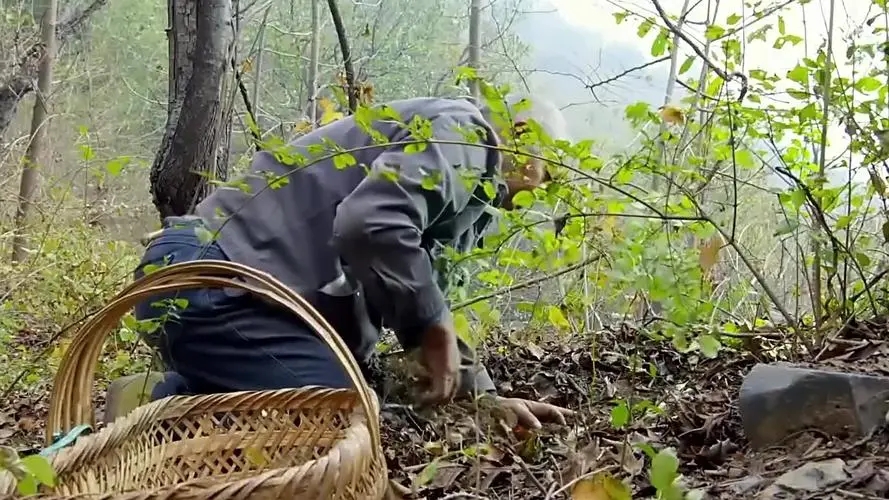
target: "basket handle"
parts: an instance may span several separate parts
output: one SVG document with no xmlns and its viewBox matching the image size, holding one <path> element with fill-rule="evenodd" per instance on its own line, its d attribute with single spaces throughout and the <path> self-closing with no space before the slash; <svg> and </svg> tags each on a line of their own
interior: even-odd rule
<svg viewBox="0 0 889 500">
<path fill-rule="evenodd" d="M 318 311 L 301 296 L 269 274 L 241 264 L 216 260 L 200 260 L 166 266 L 133 282 L 86 322 L 77 332 L 63 356 L 53 385 L 46 427 L 46 441 L 49 446 L 55 434 L 84 423 L 95 424 L 92 397 L 95 369 L 108 334 L 118 326 L 119 320 L 139 302 L 159 293 L 202 288 L 234 288 L 247 291 L 287 309 L 297 316 L 333 350 L 355 388 L 366 416 L 374 450 L 380 450 L 379 406 L 375 395 L 369 387 L 354 357 L 343 340 Z"/>
</svg>

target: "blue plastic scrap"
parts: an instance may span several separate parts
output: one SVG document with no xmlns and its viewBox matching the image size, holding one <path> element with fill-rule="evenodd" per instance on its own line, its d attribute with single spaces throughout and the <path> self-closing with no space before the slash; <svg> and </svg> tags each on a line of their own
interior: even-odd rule
<svg viewBox="0 0 889 500">
<path fill-rule="evenodd" d="M 57 433 L 53 436 L 53 443 L 49 446 L 40 451 L 39 455 L 45 457 L 49 457 L 57 452 L 74 444 L 78 438 L 90 434 L 92 431 L 92 427 L 88 425 L 78 425 L 65 434 Z"/>
</svg>

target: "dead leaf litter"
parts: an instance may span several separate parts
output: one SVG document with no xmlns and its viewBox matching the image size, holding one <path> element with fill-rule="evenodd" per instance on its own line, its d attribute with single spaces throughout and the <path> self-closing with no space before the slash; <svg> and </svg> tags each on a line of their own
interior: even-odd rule
<svg viewBox="0 0 889 500">
<path fill-rule="evenodd" d="M 654 498 L 657 493 L 651 478 L 651 456 L 661 449 L 672 448 L 679 460 L 680 483 L 698 498 L 727 499 L 889 499 L 889 439 L 883 430 L 860 440 L 840 441 L 815 433 L 801 433 L 779 447 L 753 452 L 745 442 L 735 401 L 743 376 L 756 362 L 783 356 L 778 349 L 763 347 L 754 352 L 723 349 L 715 359 L 665 348 L 663 340 L 650 339 L 627 326 L 589 336 L 563 339 L 554 336 L 498 335 L 478 351 L 503 395 L 539 400 L 576 410 L 567 427 L 547 424 L 538 431 L 518 426 L 515 416 L 489 404 L 463 401 L 432 409 L 415 407 L 408 396 L 416 376 L 400 355 L 384 356 L 368 375 L 380 395 L 383 439 L 390 476 L 390 498 L 457 499 L 531 499 L 618 500 L 625 498 Z M 31 450 L 41 443 L 49 388 L 43 383 L 32 390 L 14 393 L 0 413 L 0 443 Z M 886 326 L 867 324 L 848 331 L 826 350 L 818 364 L 884 374 L 889 345 L 865 332 Z"/>
</svg>

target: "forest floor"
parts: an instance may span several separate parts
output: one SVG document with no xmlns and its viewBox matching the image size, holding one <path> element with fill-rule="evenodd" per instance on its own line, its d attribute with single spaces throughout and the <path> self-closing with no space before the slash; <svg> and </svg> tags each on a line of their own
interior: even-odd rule
<svg viewBox="0 0 889 500">
<path fill-rule="evenodd" d="M 801 433 L 777 448 L 754 451 L 746 444 L 736 404 L 741 379 L 756 362 L 775 360 L 763 353 L 774 352 L 778 341 L 760 340 L 742 352 L 724 348 L 715 360 L 681 353 L 626 327 L 584 338 L 555 339 L 553 335 L 537 335 L 548 340 L 511 339 L 505 335 L 486 343 L 481 356 L 503 394 L 548 402 L 578 411 L 567 426 L 547 425 L 538 432 L 515 426 L 514 417 L 496 409 L 484 409 L 466 402 L 433 409 L 412 408 L 405 382 L 410 378 L 408 366 L 397 354 L 382 358 L 384 380 L 375 381 L 382 394 L 382 429 L 392 488 L 406 498 L 447 499 L 530 499 L 619 500 L 618 496 L 606 496 L 576 486 L 607 475 L 632 486 L 633 498 L 654 498 L 656 493 L 649 480 L 650 462 L 645 453 L 668 447 L 675 449 L 683 484 L 701 494 L 698 498 L 729 499 L 757 498 L 866 499 L 889 498 L 889 434 L 881 432 L 864 439 L 839 441 L 814 433 Z M 0 443 L 12 443 L 20 448 L 41 444 L 49 383 L 45 383 L 12 396 L 0 411 Z M 889 344 L 867 338 L 867 328 L 859 328 L 836 342 L 829 365 L 889 374 Z M 634 418 L 617 430 L 612 412 L 617 398 L 629 398 L 635 403 Z M 806 493 L 782 493 L 781 484 L 792 486 Z"/>
<path fill-rule="evenodd" d="M 768 340 L 756 342 L 755 353 L 723 350 L 716 359 L 703 359 L 666 348 L 663 341 L 641 340 L 644 336 L 626 328 L 585 338 L 534 343 L 499 340 L 485 350 L 484 361 L 504 393 L 564 406 L 578 411 L 567 427 L 548 425 L 539 432 L 510 428 L 513 422 L 506 416 L 457 405 L 437 410 L 413 411 L 396 403 L 382 413 L 391 478 L 406 492 L 425 498 L 564 498 L 573 491 L 575 500 L 618 500 L 576 487 L 577 483 L 604 473 L 632 485 L 634 498 L 653 498 L 656 492 L 649 481 L 649 463 L 643 451 L 671 446 L 678 455 L 683 482 L 703 498 L 726 499 L 757 498 L 849 498 L 866 499 L 889 498 L 889 434 L 881 432 L 863 439 L 839 441 L 814 433 L 803 433 L 770 450 L 752 451 L 745 440 L 736 403 L 742 378 L 755 363 L 771 361 L 764 353 L 774 351 Z M 828 366 L 889 374 L 889 345 L 871 338 L 865 325 L 835 343 Z M 615 429 L 612 413 L 615 398 L 633 397 L 640 414 L 620 429 Z M 796 488 L 798 493 L 787 493 L 781 484 Z M 629 369 L 634 359 L 642 366 L 635 370 Z"/>
</svg>

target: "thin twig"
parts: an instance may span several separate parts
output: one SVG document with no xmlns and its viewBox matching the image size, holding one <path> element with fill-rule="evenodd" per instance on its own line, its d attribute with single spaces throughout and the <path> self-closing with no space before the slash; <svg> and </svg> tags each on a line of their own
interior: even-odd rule
<svg viewBox="0 0 889 500">
<path fill-rule="evenodd" d="M 513 453 L 511 453 L 514 462 L 518 463 L 523 470 L 531 480 L 537 487 L 540 490 L 544 497 L 548 496 L 548 491 L 530 469 L 523 459 L 517 455 Z"/>
<path fill-rule="evenodd" d="M 738 99 L 739 103 L 746 96 L 748 89 L 748 81 L 747 76 L 739 72 L 728 73 L 724 70 L 714 64 L 701 48 L 696 44 L 669 19 L 669 17 L 657 0 L 651 0 L 661 19 L 669 30 L 675 35 L 689 45 L 689 46 L 716 74 L 726 81 L 740 80 L 742 87 Z"/>
<path fill-rule="evenodd" d="M 442 500 L 470 499 L 475 500 L 488 500 L 488 497 L 481 496 L 473 493 L 463 492 L 457 492 L 446 495 L 440 499 Z"/>
<path fill-rule="evenodd" d="M 358 105 L 358 90 L 356 84 L 354 66 L 350 47 L 346 33 L 344 23 L 337 4 L 336 0 L 328 0 L 328 6 L 332 17 L 342 56 L 345 76 L 347 86 L 348 104 L 350 113 L 354 113 L 357 109 Z"/>
<path fill-rule="evenodd" d="M 600 473 L 609 471 L 617 467 L 616 465 L 610 465 L 608 466 L 593 470 L 579 476 L 553 492 L 552 494 L 545 497 L 545 500 L 549 500 L 568 490 L 580 481 L 594 476 Z"/>
<path fill-rule="evenodd" d="M 520 282 L 510 286 L 487 293 L 459 303 L 453 306 L 451 310 L 455 311 L 467 307 L 476 303 L 508 293 L 530 287 L 540 283 L 582 268 L 599 260 L 603 256 L 600 254 L 582 261 L 549 274 Z"/>
<path fill-rule="evenodd" d="M 610 77 L 595 83 L 589 84 L 585 84 L 585 87 L 592 93 L 594 98 L 598 99 L 595 94 L 595 89 L 602 86 L 610 84 L 634 72 L 642 70 L 654 65 L 670 60 L 670 56 L 665 56 L 633 67 L 632 67 Z"/>
</svg>

